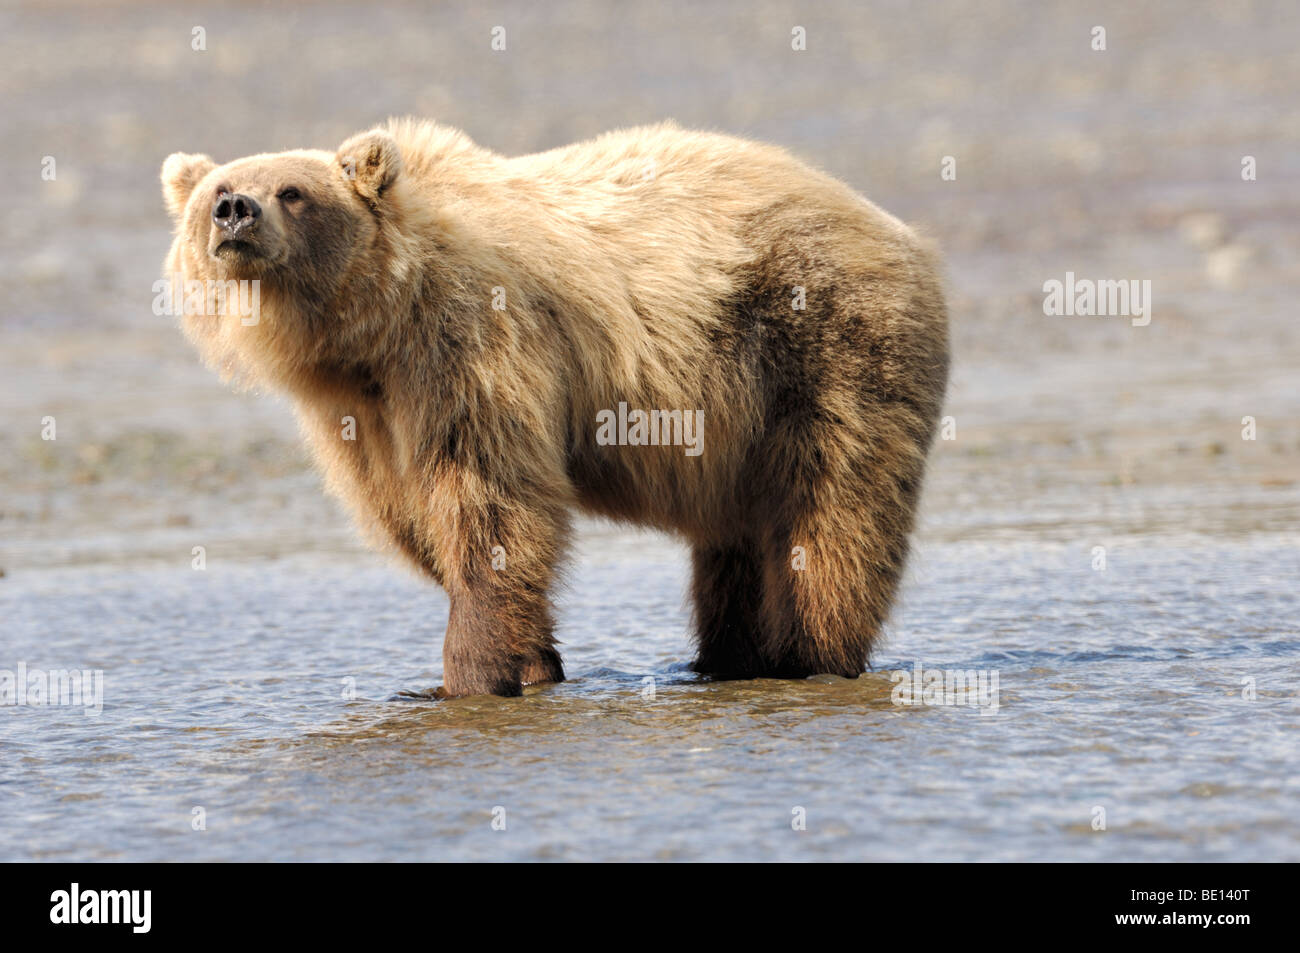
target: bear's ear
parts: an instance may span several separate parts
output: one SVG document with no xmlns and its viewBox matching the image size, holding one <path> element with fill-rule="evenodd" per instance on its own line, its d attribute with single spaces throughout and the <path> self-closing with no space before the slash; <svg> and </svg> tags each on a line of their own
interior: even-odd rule
<svg viewBox="0 0 1300 953">
<path fill-rule="evenodd" d="M 180 219 L 190 195 L 198 182 L 215 167 L 215 163 L 206 155 L 189 154 L 177 152 L 167 158 L 162 167 L 161 176 L 163 195 L 170 214 L 176 220 Z"/>
<path fill-rule="evenodd" d="M 337 152 L 337 160 L 345 177 L 364 200 L 372 202 L 379 198 L 400 176 L 402 169 L 401 153 L 394 139 L 387 133 L 381 130 L 373 130 L 352 137 L 344 142 Z"/>
</svg>

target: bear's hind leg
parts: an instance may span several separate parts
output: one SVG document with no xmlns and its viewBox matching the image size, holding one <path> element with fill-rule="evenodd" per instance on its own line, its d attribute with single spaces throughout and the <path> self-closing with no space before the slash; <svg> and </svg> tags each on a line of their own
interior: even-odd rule
<svg viewBox="0 0 1300 953">
<path fill-rule="evenodd" d="M 525 660 L 521 672 L 521 681 L 523 685 L 561 682 L 565 680 L 565 676 L 561 658 L 558 652 L 552 647 L 547 646 L 533 651 L 532 657 Z"/>
<path fill-rule="evenodd" d="M 852 678 L 864 672 L 872 646 L 877 639 L 899 579 L 902 556 L 892 556 L 880 561 L 869 549 L 872 530 L 855 530 L 848 512 L 837 518 L 820 516 L 801 521 L 790 536 L 773 546 L 765 565 L 764 604 L 767 638 L 764 649 L 774 674 L 781 677 L 804 677 L 816 674 L 834 674 Z M 791 551 L 797 549 L 801 556 L 792 560 Z"/>
<path fill-rule="evenodd" d="M 745 542 L 730 546 L 710 547 L 696 546 L 692 552 L 693 575 L 692 590 L 695 632 L 698 645 L 698 655 L 693 667 L 695 671 L 718 678 L 753 678 L 768 674 L 769 666 L 762 652 L 763 635 L 759 610 L 761 598 L 761 579 L 757 552 Z"/>
<path fill-rule="evenodd" d="M 824 432 L 816 439 L 817 452 L 805 451 L 779 475 L 786 480 L 784 498 L 773 504 L 763 551 L 763 615 L 768 639 L 765 650 L 779 676 L 803 676 L 828 673 L 855 678 L 866 666 L 902 579 L 924 465 L 924 445 L 899 423 L 913 419 L 908 412 L 879 408 L 870 422 L 875 435 L 859 441 L 844 433 Z"/>
</svg>

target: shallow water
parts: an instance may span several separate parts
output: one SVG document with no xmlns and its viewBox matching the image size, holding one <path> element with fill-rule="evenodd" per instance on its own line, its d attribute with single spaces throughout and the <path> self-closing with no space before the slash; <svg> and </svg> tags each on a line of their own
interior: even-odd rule
<svg viewBox="0 0 1300 953">
<path fill-rule="evenodd" d="M 1194 537 L 1115 547 L 1105 571 L 1093 571 L 1087 550 L 1053 542 L 939 542 L 923 546 L 877 670 L 860 678 L 710 683 L 686 671 L 683 553 L 660 537 L 597 528 L 587 534 L 560 617 L 569 682 L 530 690 L 522 699 L 412 700 L 397 694 L 440 683 L 434 652 L 448 611 L 443 594 L 375 560 L 282 559 L 174 570 L 65 569 L 11 574 L 0 591 L 9 654 L 33 667 L 104 669 L 104 707 L 97 717 L 75 708 L 23 707 L 0 712 L 0 744 L 7 766 L 0 787 L 1 859 L 691 859 L 1062 860 L 1295 859 L 1300 856 L 1295 748 L 1300 712 L 1293 684 L 1300 647 L 1296 626 L 1295 537 L 1256 536 L 1212 545 Z M 997 672 L 997 707 L 896 705 L 890 671 L 922 666 Z M 1241 697 L 1246 677 L 1256 684 L 1255 700 Z M 791 829 L 800 807 L 807 829 Z M 491 826 L 504 807 L 505 831 Z M 1099 806 L 1107 829 L 1093 830 Z M 196 807 L 207 829 L 193 830 Z"/>
</svg>

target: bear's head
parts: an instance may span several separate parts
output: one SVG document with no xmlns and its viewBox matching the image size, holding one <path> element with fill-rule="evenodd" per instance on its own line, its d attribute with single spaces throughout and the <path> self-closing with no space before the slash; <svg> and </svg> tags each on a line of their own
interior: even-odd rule
<svg viewBox="0 0 1300 953">
<path fill-rule="evenodd" d="M 381 274 L 385 227 L 392 224 L 403 159 L 394 138 L 381 129 L 350 137 L 334 154 L 314 149 L 257 155 L 218 165 L 206 155 L 174 153 L 165 160 L 161 174 L 164 198 L 177 230 L 165 267 L 168 279 L 185 287 L 172 293 L 180 301 L 183 326 L 210 362 L 225 374 L 271 381 L 294 363 L 329 359 L 325 350 L 342 345 L 358 329 L 348 323 L 364 284 Z M 248 315 L 250 297 L 259 302 L 258 315 Z"/>
</svg>

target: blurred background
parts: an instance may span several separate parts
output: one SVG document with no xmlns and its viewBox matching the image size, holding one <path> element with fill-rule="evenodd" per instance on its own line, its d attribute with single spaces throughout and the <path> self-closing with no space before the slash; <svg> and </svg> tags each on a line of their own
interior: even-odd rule
<svg viewBox="0 0 1300 953">
<path fill-rule="evenodd" d="M 431 845 L 411 828 L 477 831 L 482 800 L 508 788 L 550 822 L 521 828 L 520 856 L 627 857 L 649 842 L 665 857 L 778 855 L 760 832 L 789 825 L 789 778 L 813 779 L 840 819 L 820 857 L 1297 858 L 1295 746 L 1296 579 L 1300 572 L 1300 108 L 1300 5 L 1280 2 L 1058 3 L 1033 2 L 275 3 L 38 2 L 0 9 L 0 198 L 0 647 L 16 658 L 105 666 L 120 687 L 97 736 L 79 716 L 53 727 L 30 712 L 6 723 L 33 772 L 8 786 L 18 817 L 61 832 L 46 850 L 9 841 L 17 856 L 67 856 L 93 842 L 104 856 L 342 857 L 481 856 L 469 833 Z M 206 152 L 220 163 L 254 152 L 336 145 L 372 123 L 403 113 L 436 119 L 507 155 L 547 149 L 609 129 L 664 120 L 780 143 L 936 239 L 945 253 L 955 359 L 947 408 L 954 438 L 936 443 L 910 577 L 879 666 L 917 658 L 1002 671 L 1004 714 L 972 724 L 925 716 L 897 728 L 887 680 L 805 687 L 703 686 L 688 681 L 683 550 L 665 539 L 584 522 L 562 632 L 573 682 L 553 692 L 537 725 L 517 707 L 414 709 L 383 700 L 396 689 L 435 684 L 446 599 L 364 550 L 339 507 L 324 497 L 281 398 L 228 392 L 151 303 L 170 235 L 157 170 L 171 151 Z M 1066 276 L 1151 281 L 1152 319 L 1045 316 L 1043 283 Z M 680 686 L 637 735 L 626 707 L 599 732 L 588 717 L 637 694 L 644 671 Z M 188 839 L 191 803 L 238 805 L 243 835 L 222 841 Z M 456 778 L 437 817 L 361 783 L 381 773 L 420 789 Z M 1106 803 L 1129 839 L 1093 840 L 1090 810 Z M 363 694 L 338 727 L 337 679 L 355 674 Z M 702 835 L 680 820 L 707 805 L 730 818 Z M 1243 677 L 1259 678 L 1263 708 L 1231 708 Z M 913 764 L 887 793 L 872 779 Z M 208 572 L 190 571 L 194 546 L 207 547 Z M 57 441 L 42 440 L 44 417 L 56 418 Z M 613 782 L 611 759 L 638 779 Z"/>
</svg>

